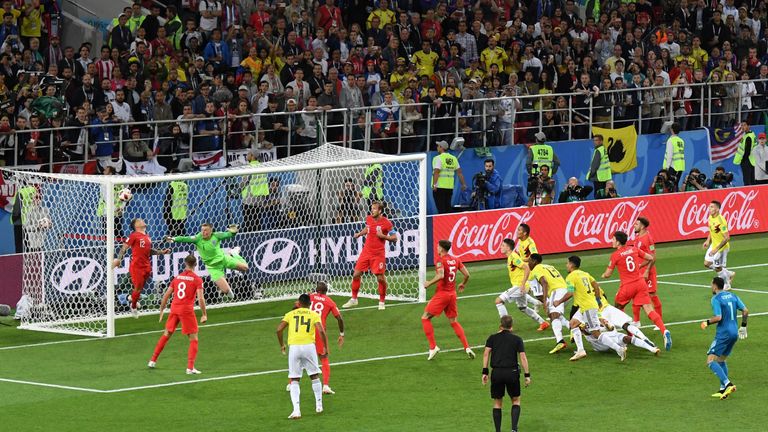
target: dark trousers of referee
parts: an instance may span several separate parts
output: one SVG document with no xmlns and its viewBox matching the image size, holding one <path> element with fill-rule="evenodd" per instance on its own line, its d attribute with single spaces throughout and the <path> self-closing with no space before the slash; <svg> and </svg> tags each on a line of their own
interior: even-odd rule
<svg viewBox="0 0 768 432">
<path fill-rule="evenodd" d="M 433 190 L 433 197 L 439 214 L 450 213 L 451 211 L 452 197 L 453 189 L 443 188 L 437 188 Z"/>
<path fill-rule="evenodd" d="M 501 404 L 506 392 L 513 400 L 513 404 L 511 410 L 511 416 L 513 428 L 517 426 L 519 421 L 521 408 L 519 402 L 519 398 L 521 394 L 520 379 L 520 372 L 518 367 L 513 368 L 493 368 L 490 378 L 490 388 L 491 396 L 495 402 L 493 410 L 493 419 L 497 431 L 500 431 L 502 417 Z"/>
</svg>

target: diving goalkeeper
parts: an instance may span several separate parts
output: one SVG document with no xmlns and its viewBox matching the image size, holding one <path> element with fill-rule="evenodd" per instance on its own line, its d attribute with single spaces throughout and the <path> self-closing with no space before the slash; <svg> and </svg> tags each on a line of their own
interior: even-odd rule
<svg viewBox="0 0 768 432">
<path fill-rule="evenodd" d="M 244 258 L 239 255 L 240 247 L 233 247 L 229 255 L 226 254 L 221 247 L 221 241 L 227 239 L 234 237 L 238 230 L 238 225 L 230 225 L 225 232 L 214 232 L 212 224 L 207 223 L 203 223 L 199 234 L 191 237 L 184 236 L 174 237 L 166 236 L 165 240 L 170 242 L 187 243 L 193 243 L 195 246 L 212 280 L 220 291 L 230 298 L 234 298 L 234 294 L 226 278 L 226 269 L 234 269 L 244 273 L 248 271 L 248 266 Z"/>
</svg>

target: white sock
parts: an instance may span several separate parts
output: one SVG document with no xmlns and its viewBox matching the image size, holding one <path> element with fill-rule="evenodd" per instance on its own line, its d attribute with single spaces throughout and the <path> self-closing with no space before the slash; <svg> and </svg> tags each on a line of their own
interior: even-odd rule
<svg viewBox="0 0 768 432">
<path fill-rule="evenodd" d="M 597 338 L 600 343 L 609 347 L 618 353 L 622 348 L 619 344 L 616 343 L 615 339 L 607 334 L 603 333 Z"/>
<path fill-rule="evenodd" d="M 290 392 L 291 400 L 293 404 L 293 409 L 296 413 L 300 412 L 300 387 L 298 381 L 291 381 L 290 386 Z"/>
<path fill-rule="evenodd" d="M 559 342 L 563 340 L 562 333 L 562 322 L 558 319 L 553 319 L 551 325 L 555 338 L 556 341 Z"/>
<path fill-rule="evenodd" d="M 726 283 L 729 283 L 730 281 L 730 274 L 726 267 L 722 267 L 721 271 L 716 274 L 723 279 Z"/>
<path fill-rule="evenodd" d="M 316 379 L 312 380 L 312 388 L 315 395 L 316 403 L 316 407 L 318 408 L 322 408 L 322 384 L 320 379 Z"/>
<path fill-rule="evenodd" d="M 635 336 L 631 336 L 631 343 L 636 346 L 644 349 L 650 352 L 655 352 L 656 349 L 650 345 L 643 339 L 641 339 Z"/>
<path fill-rule="evenodd" d="M 537 299 L 529 294 L 526 294 L 526 299 L 527 303 L 531 304 L 532 306 L 537 307 L 541 305 L 541 302 Z"/>
<path fill-rule="evenodd" d="M 563 326 L 563 328 L 569 329 L 570 328 L 568 320 L 566 320 L 562 315 L 557 319 L 559 319 Z"/>
<path fill-rule="evenodd" d="M 500 317 L 502 317 L 509 314 L 504 304 L 502 303 L 500 303 L 495 305 L 498 311 Z"/>
<path fill-rule="evenodd" d="M 527 308 L 520 310 L 537 322 L 539 324 L 543 324 L 544 320 L 535 310 L 529 307 L 525 307 Z"/>
<path fill-rule="evenodd" d="M 647 338 L 641 330 L 637 327 L 631 324 L 628 324 L 626 329 L 630 334 L 638 337 L 643 339 L 647 339 Z"/>
<path fill-rule="evenodd" d="M 574 342 L 577 348 L 577 351 L 584 351 L 584 349 L 582 335 L 580 328 L 576 327 L 576 328 L 571 329 L 571 333 L 574 339 Z"/>
</svg>

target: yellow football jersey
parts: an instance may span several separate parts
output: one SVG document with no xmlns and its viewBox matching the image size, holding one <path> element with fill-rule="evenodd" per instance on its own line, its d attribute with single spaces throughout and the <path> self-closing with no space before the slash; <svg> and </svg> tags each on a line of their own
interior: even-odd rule
<svg viewBox="0 0 768 432">
<path fill-rule="evenodd" d="M 507 265 L 509 276 L 510 282 L 513 287 L 522 287 L 524 280 L 523 282 L 524 271 L 521 267 L 525 264 L 519 255 L 513 251 L 510 254 L 507 259 Z"/>
<path fill-rule="evenodd" d="M 321 318 L 319 314 L 307 308 L 298 308 L 286 313 L 282 320 L 288 324 L 288 334 L 287 345 L 303 345 L 315 343 L 315 328 L 316 324 L 321 323 Z"/>
<path fill-rule="evenodd" d="M 517 244 L 515 248 L 515 252 L 521 256 L 526 262 L 532 253 L 538 253 L 535 241 L 530 237 L 525 240 L 518 240 Z"/>
<path fill-rule="evenodd" d="M 597 309 L 598 305 L 593 288 L 591 284 L 596 280 L 588 273 L 581 270 L 576 270 L 567 275 L 566 280 L 569 291 L 573 291 L 574 301 L 574 305 L 578 306 L 580 310 Z"/>
<path fill-rule="evenodd" d="M 540 280 L 542 277 L 546 280 L 548 288 L 548 293 L 559 289 L 566 289 L 567 285 L 565 280 L 556 268 L 548 264 L 539 264 L 530 272 L 529 280 Z"/>
<path fill-rule="evenodd" d="M 724 233 L 728 232 L 727 220 L 720 214 L 715 217 L 710 216 L 708 224 L 711 238 L 711 242 L 712 246 L 716 246 L 720 244 L 724 239 Z M 729 242 L 723 246 L 722 250 L 727 250 L 730 246 Z"/>
</svg>

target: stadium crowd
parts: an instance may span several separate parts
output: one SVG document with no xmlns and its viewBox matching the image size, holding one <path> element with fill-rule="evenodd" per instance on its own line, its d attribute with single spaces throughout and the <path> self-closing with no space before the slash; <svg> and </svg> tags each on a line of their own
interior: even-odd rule
<svg viewBox="0 0 768 432">
<path fill-rule="evenodd" d="M 688 1 L 589 1 L 582 5 L 572 0 L 381 0 L 374 2 L 358 0 L 226 0 L 144 1 L 115 12 L 104 47 L 61 40 L 51 32 L 50 11 L 57 11 L 55 2 L 37 0 L 4 0 L 0 40 L 0 149 L 4 165 L 64 163 L 120 156 L 129 161 L 143 161 L 157 154 L 161 165 L 174 170 L 187 154 L 228 149 L 277 148 L 277 157 L 306 149 L 323 142 L 350 142 L 351 146 L 389 153 L 423 151 L 460 133 L 468 147 L 534 141 L 535 132 L 543 132 L 547 141 L 589 137 L 591 124 L 611 127 L 635 124 L 640 133 L 658 133 L 666 119 L 674 117 L 684 131 L 699 127 L 705 111 L 712 126 L 731 126 L 737 121 L 762 122 L 762 111 L 768 107 L 768 27 L 765 0 Z"/>
</svg>

